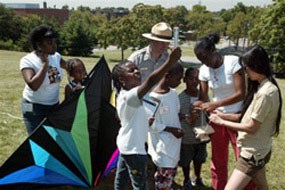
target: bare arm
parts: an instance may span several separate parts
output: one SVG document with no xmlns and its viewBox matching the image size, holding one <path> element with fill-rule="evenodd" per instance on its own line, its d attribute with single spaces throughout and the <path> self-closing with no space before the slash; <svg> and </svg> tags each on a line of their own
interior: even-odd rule
<svg viewBox="0 0 285 190">
<path fill-rule="evenodd" d="M 220 111 L 216 110 L 215 109 L 214 114 L 216 114 L 221 118 L 225 120 L 227 120 L 235 122 L 239 122 L 241 118 L 241 113 L 224 113 Z"/>
<path fill-rule="evenodd" d="M 223 106 L 230 105 L 239 101 L 243 100 L 245 95 L 245 85 L 244 72 L 241 70 L 240 70 L 234 74 L 234 87 L 235 91 L 234 94 L 224 99 L 214 102 L 209 102 L 202 104 L 201 108 L 207 111 L 212 111 L 219 107 Z"/>
<path fill-rule="evenodd" d="M 167 126 L 167 127 L 163 130 L 172 134 L 177 138 L 180 138 L 184 136 L 184 133 L 182 129 L 174 127 Z"/>
<path fill-rule="evenodd" d="M 252 119 L 247 123 L 239 123 L 231 121 L 225 120 L 220 117 L 216 114 L 211 114 L 210 118 L 210 122 L 212 122 L 229 128 L 237 131 L 241 131 L 253 134 L 257 131 L 260 126 L 261 123 L 259 121 Z"/>
<path fill-rule="evenodd" d="M 65 60 L 61 58 L 60 63 L 60 67 L 64 69 L 66 69 L 66 61 Z"/>
<path fill-rule="evenodd" d="M 31 68 L 25 68 L 21 70 L 24 80 L 30 88 L 34 91 L 38 90 L 39 88 L 42 84 L 46 76 L 46 75 L 48 68 L 49 63 L 48 59 L 48 55 L 46 54 L 41 53 L 39 56 L 43 62 L 41 67 L 39 71 L 36 74 L 35 71 Z"/>
<path fill-rule="evenodd" d="M 65 100 L 69 97 L 70 97 L 72 93 L 72 88 L 71 90 L 70 86 L 66 85 L 65 88 Z"/>
<path fill-rule="evenodd" d="M 220 100 L 218 104 L 221 106 L 229 105 L 235 103 L 244 99 L 245 93 L 245 81 L 244 74 L 243 70 L 240 70 L 234 74 L 234 85 L 235 93 L 231 96 L 222 100 Z"/>
<path fill-rule="evenodd" d="M 208 100 L 208 91 L 209 87 L 208 86 L 208 82 L 206 81 L 200 81 L 199 90 L 199 100 L 204 101 L 202 102 L 207 102 Z"/>
<path fill-rule="evenodd" d="M 171 67 L 173 65 L 177 63 L 181 56 L 181 50 L 178 46 L 177 48 L 173 49 L 168 58 L 159 68 L 152 72 L 150 76 L 142 83 L 138 89 L 138 96 L 140 99 L 158 82 Z"/>
</svg>

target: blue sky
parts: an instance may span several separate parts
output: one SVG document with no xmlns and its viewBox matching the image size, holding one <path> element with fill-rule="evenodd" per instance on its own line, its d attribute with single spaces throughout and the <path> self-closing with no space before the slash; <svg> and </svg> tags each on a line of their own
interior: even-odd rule
<svg viewBox="0 0 285 190">
<path fill-rule="evenodd" d="M 159 4 L 166 8 L 173 7 L 180 5 L 184 5 L 187 9 L 191 9 L 192 6 L 199 3 L 199 2 L 203 5 L 207 6 L 207 9 L 211 11 L 217 11 L 223 8 L 228 9 L 234 7 L 239 1 L 246 5 L 260 6 L 262 7 L 272 3 L 272 0 L 243 0 L 245 1 L 237 0 L 67 0 L 9 0 L 0 0 L 1 3 L 38 3 L 42 8 L 43 1 L 47 2 L 48 7 L 52 7 L 56 6 L 56 8 L 60 8 L 64 5 L 67 4 L 70 8 L 73 7 L 75 8 L 81 5 L 88 6 L 92 9 L 98 7 L 104 8 L 105 7 L 126 7 L 130 9 L 136 4 L 142 2 L 149 5 L 155 5 Z"/>
</svg>

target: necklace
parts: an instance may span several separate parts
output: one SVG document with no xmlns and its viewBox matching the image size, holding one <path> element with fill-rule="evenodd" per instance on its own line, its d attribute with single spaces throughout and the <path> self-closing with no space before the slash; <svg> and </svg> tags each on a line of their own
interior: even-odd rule
<svg viewBox="0 0 285 190">
<path fill-rule="evenodd" d="M 214 78 L 213 82 L 218 82 L 217 72 L 216 69 L 212 69 L 213 71 L 213 75 L 214 73 L 213 80 Z"/>
<path fill-rule="evenodd" d="M 213 72 L 213 82 L 215 83 L 219 81 L 218 78 L 218 72 L 219 70 L 222 66 L 224 61 L 224 57 L 222 56 L 221 55 L 219 62 L 220 63 L 218 67 L 216 68 L 211 68 Z"/>
</svg>

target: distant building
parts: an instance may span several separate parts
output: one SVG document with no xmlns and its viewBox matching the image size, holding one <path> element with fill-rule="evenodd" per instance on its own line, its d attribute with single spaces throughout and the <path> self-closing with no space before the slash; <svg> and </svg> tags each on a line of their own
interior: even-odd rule
<svg viewBox="0 0 285 190">
<path fill-rule="evenodd" d="M 190 31 L 190 30 L 186 32 L 184 32 L 185 40 L 190 41 L 196 41 L 197 39 L 197 35 L 194 31 Z"/>
<path fill-rule="evenodd" d="M 122 17 L 129 14 L 129 10 L 124 8 L 115 8 L 117 9 L 109 8 L 103 8 L 105 9 L 101 9 L 93 10 L 92 13 L 96 15 L 97 14 L 102 14 L 107 15 L 105 16 L 109 19 L 113 18 L 117 18 Z"/>
<path fill-rule="evenodd" d="M 6 3 L 4 4 L 6 8 L 19 9 L 38 9 L 40 8 L 39 4 L 33 3 Z"/>
<path fill-rule="evenodd" d="M 54 18 L 56 20 L 61 24 L 63 24 L 68 18 L 69 14 L 69 10 L 64 9 L 48 8 L 47 9 L 47 4 L 45 1 L 43 4 L 43 9 L 42 7 L 41 9 L 39 4 L 25 3 L 8 3 L 4 4 L 5 7 L 14 9 L 15 13 L 21 16 L 27 16 L 28 14 L 32 14 L 37 15 L 43 18 L 48 19 Z"/>
</svg>

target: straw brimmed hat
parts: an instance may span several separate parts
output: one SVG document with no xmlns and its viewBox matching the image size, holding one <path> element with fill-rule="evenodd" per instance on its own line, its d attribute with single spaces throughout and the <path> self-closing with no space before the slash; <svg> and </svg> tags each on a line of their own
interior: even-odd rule
<svg viewBox="0 0 285 190">
<path fill-rule="evenodd" d="M 155 24 L 152 28 L 151 33 L 146 33 L 142 34 L 142 36 L 148 39 L 156 41 L 169 42 L 173 41 L 172 40 L 172 30 L 169 24 L 168 24 L 164 22 L 162 22 Z"/>
</svg>

